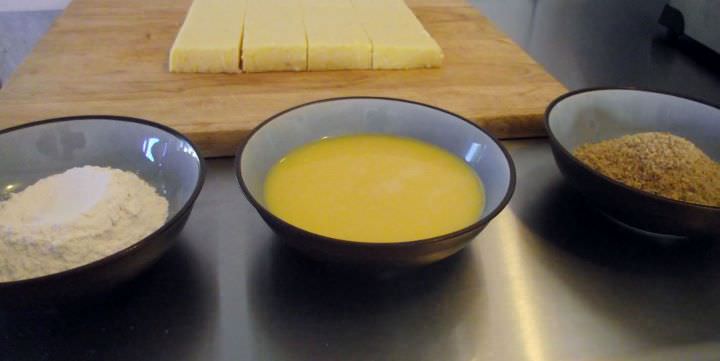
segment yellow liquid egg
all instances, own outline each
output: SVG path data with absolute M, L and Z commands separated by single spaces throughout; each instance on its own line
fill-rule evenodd
M 367 134 L 328 138 L 305 145 L 291 151 L 270 170 L 265 182 L 265 205 L 274 214 L 290 224 L 314 233 L 344 240 L 364 242 L 402 242 L 429 238 L 457 231 L 479 220 L 484 206 L 484 190 L 480 180 L 472 169 L 458 157 L 439 147 L 414 139 L 394 136 Z

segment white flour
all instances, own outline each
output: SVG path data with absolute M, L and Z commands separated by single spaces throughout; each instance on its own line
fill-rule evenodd
M 99 259 L 132 245 L 158 228 L 165 222 L 168 214 L 168 201 L 156 193 L 154 188 L 133 173 L 111 168 L 87 166 L 73 169 L 43 179 L 14 195 L 8 200 L 0 203 L 0 282 L 12 281 L 46 275 L 83 265 Z

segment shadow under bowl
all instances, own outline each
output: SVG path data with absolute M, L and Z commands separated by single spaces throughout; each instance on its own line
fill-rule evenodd
M 446 258 L 462 249 L 508 204 L 514 190 L 515 170 L 509 154 L 499 142 L 475 124 L 455 114 L 427 105 L 398 99 L 367 97 L 351 97 L 322 100 L 301 105 L 273 116 L 257 127 L 238 150 L 236 158 L 236 172 L 242 190 L 263 219 L 288 245 L 316 259 L 357 266 L 396 267 L 424 265 Z M 325 137 L 334 137 L 352 134 L 382 134 L 414 138 L 440 147 L 464 160 L 476 173 L 482 181 L 485 189 L 485 207 L 480 218 L 475 223 L 455 232 L 428 239 L 394 243 L 376 243 L 349 241 L 322 236 L 289 224 L 273 214 L 265 207 L 263 194 L 265 177 L 272 166 L 293 149 Z
M 189 217 L 193 205 L 202 187 L 205 172 L 204 161 L 190 141 L 173 129 L 144 120 L 125 117 L 99 115 L 58 118 L 31 123 L 0 131 L 0 201 L 45 177 L 63 172 L 67 169 L 89 165 L 115 168 L 132 172 L 154 187 L 169 203 L 168 217 L 165 223 L 151 234 L 128 247 L 96 261 L 61 272 L 34 278 L 0 283 L 0 305 L 19 306 L 70 301 L 82 297 L 100 294 L 135 276 L 158 259 L 172 244 Z
M 632 227 L 653 233 L 686 237 L 717 237 L 720 233 L 720 207 L 705 206 L 666 198 L 625 185 L 598 172 L 577 159 L 572 153 L 578 146 L 642 132 L 668 132 L 690 140 L 715 161 L 720 160 L 720 108 L 687 97 L 654 91 L 617 88 L 594 88 L 574 91 L 561 96 L 549 105 L 545 115 L 546 125 L 554 158 L 561 172 L 571 185 L 609 216 Z

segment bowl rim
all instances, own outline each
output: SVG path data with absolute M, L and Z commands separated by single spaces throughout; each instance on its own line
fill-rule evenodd
M 640 93 L 649 93 L 678 98 L 701 104 L 714 109 L 720 112 L 720 107 L 707 101 L 697 98 L 676 93 L 646 88 L 630 87 L 589 87 L 573 90 L 561 95 L 555 99 L 547 106 L 544 116 L 544 122 L 551 144 L 554 144 L 565 156 L 570 158 L 574 162 L 578 164 L 586 171 L 608 183 L 656 201 L 675 206 L 689 207 L 705 211 L 720 211 L 720 206 L 711 206 L 677 200 L 662 196 L 633 187 L 627 185 L 621 182 L 607 176 L 587 165 L 572 154 L 556 137 L 550 124 L 550 115 L 555 106 L 567 99 L 581 94 L 614 90 L 628 91 Z
M 252 205 L 264 216 L 269 216 L 272 220 L 301 234 L 337 245 L 355 248 L 386 248 L 411 247 L 423 244 L 431 244 L 440 242 L 482 229 L 505 208 L 513 196 L 516 184 L 516 172 L 513 160 L 506 148 L 491 134 L 475 123 L 457 114 L 435 106 L 415 101 L 389 97 L 365 96 L 349 96 L 328 98 L 307 102 L 294 106 L 273 115 L 255 127 L 242 144 L 238 147 L 234 161 L 236 176 L 243 192 Z M 243 152 L 249 141 L 262 128 L 280 116 L 303 107 L 321 103 L 357 99 L 386 101 L 406 103 L 411 105 L 423 107 L 442 112 L 467 123 L 488 137 L 500 150 L 503 155 L 509 169 L 509 180 L 507 189 L 499 204 L 486 216 L 471 224 L 458 230 L 429 238 L 398 242 L 369 242 L 346 240 L 317 234 L 293 225 L 276 216 L 256 200 L 247 188 L 242 175 L 242 158 Z
M 29 285 L 35 283 L 56 281 L 112 262 L 128 255 L 138 248 L 147 243 L 174 225 L 189 213 L 204 184 L 206 168 L 205 161 L 196 145 L 180 132 L 168 126 L 144 119 L 134 117 L 113 115 L 80 115 L 76 116 L 67 116 L 40 120 L 14 126 L 0 130 L 0 136 L 18 130 L 51 123 L 71 122 L 77 120 L 94 120 L 115 122 L 116 121 L 139 124 L 162 130 L 187 143 L 192 147 L 199 159 L 199 171 L 192 194 L 178 211 L 171 217 L 165 221 L 163 225 L 141 239 L 124 248 L 109 255 L 85 264 L 58 272 L 36 277 L 12 281 L 0 282 L 0 291 L 9 288 Z

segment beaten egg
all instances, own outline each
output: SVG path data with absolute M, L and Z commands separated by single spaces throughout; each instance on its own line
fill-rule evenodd
M 327 138 L 304 145 L 291 151 L 273 166 L 266 177 L 264 191 L 264 203 L 273 214 L 296 227 L 324 236 L 350 241 L 383 243 L 411 241 L 435 237 L 463 229 L 480 219 L 484 205 L 484 189 L 481 181 L 472 168 L 455 155 L 437 146 L 411 138 L 374 134 L 363 134 Z

